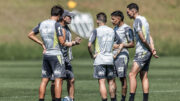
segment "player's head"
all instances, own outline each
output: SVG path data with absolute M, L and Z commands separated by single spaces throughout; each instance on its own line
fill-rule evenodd
M 127 14 L 131 20 L 132 19 L 135 18 L 135 13 L 136 15 L 139 11 L 139 8 L 137 4 L 136 3 L 132 3 L 128 5 L 127 8 Z
M 64 10 L 64 12 L 60 18 L 59 20 L 60 22 L 64 21 L 66 25 L 67 24 L 70 24 L 71 22 L 72 17 L 74 17 L 76 15 L 72 13 L 67 10 Z
M 111 20 L 113 25 L 119 25 L 121 21 L 122 23 L 124 21 L 124 17 L 123 13 L 119 10 L 112 12 L 111 15 Z
M 101 12 L 96 15 L 97 21 L 97 23 L 98 25 L 102 23 L 105 24 L 107 21 L 107 17 L 105 13 L 103 12 Z
M 59 17 L 62 16 L 62 15 L 64 11 L 64 10 L 60 5 L 56 5 L 52 7 L 51 10 L 51 16 L 55 16 Z

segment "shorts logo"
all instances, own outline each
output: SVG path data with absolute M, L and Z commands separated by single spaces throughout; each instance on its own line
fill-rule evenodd
M 44 70 L 42 70 L 42 75 L 46 75 L 46 71 Z
M 107 75 L 109 76 L 113 76 L 113 72 L 111 72 Z
M 99 77 L 100 76 L 103 76 L 104 74 L 104 72 L 98 72 Z
M 118 72 L 123 72 L 124 71 L 123 67 L 118 67 Z
M 55 69 L 54 74 L 61 74 L 61 72 L 57 70 L 56 71 Z
M 139 64 L 143 67 L 145 64 L 146 63 L 143 63 Z

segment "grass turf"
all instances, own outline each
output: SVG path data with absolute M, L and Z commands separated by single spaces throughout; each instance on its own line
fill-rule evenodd
M 41 61 L 1 61 L 0 64 L 0 101 L 38 101 L 38 90 L 41 79 L 40 77 L 41 73 Z M 150 90 L 149 101 L 180 101 L 180 77 L 180 61 L 179 63 L 180 57 L 163 57 L 159 59 L 153 59 L 150 66 L 149 76 L 150 86 Z M 93 61 L 89 59 L 85 59 L 81 60 L 77 59 L 72 62 L 72 63 L 74 70 L 76 82 L 75 83 L 75 97 L 76 101 L 99 101 L 101 100 L 100 95 L 98 89 L 98 84 L 97 80 L 92 77 L 93 71 L 93 67 L 92 65 Z M 142 99 L 142 93 L 141 84 L 138 75 L 138 85 L 135 98 L 135 101 L 141 101 Z M 117 96 L 118 100 L 120 100 L 121 96 L 121 91 L 120 93 L 121 85 L 118 79 L 116 79 L 117 87 L 118 85 Z M 47 88 L 46 95 L 46 101 L 51 101 L 50 90 L 50 83 L 49 83 Z M 67 95 L 66 87 L 66 83 L 64 80 L 63 87 L 63 93 L 62 95 L 63 97 Z M 130 62 L 128 72 L 129 72 L 132 65 L 132 62 Z M 127 94 L 127 99 L 129 96 L 129 94 Z M 129 93 L 129 89 L 128 87 L 128 91 Z

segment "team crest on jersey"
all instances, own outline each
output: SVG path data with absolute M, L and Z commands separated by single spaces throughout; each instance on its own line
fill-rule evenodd
M 94 28 L 93 16 L 92 18 L 91 14 L 87 13 L 81 13 L 77 11 L 76 11 L 71 12 L 75 14 L 75 15 L 72 19 L 71 24 L 69 26 L 73 32 L 74 32 L 78 35 L 84 38 L 89 38 Z

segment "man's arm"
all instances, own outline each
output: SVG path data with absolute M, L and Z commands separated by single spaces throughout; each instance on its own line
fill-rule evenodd
M 38 39 L 35 34 L 34 31 L 32 31 L 28 34 L 28 38 L 29 38 L 35 42 L 41 45 L 43 49 L 43 53 L 47 52 L 46 51 L 45 44 L 44 46 L 43 42 Z
M 98 55 L 97 54 L 93 55 L 92 46 L 92 45 L 95 41 L 97 35 L 97 31 L 95 30 L 94 30 L 91 35 L 89 39 L 88 48 L 89 53 L 92 59 L 96 59 L 94 58 Z
M 148 50 L 152 52 L 152 50 L 150 46 L 146 40 L 144 36 L 142 31 L 139 31 L 138 34 L 142 43 L 143 43 Z
M 46 48 L 43 42 L 40 41 L 36 36 L 39 32 L 40 23 L 32 30 L 34 31 L 32 31 L 28 34 L 28 38 L 29 38 L 35 42 L 41 45 L 43 49 L 43 53 L 47 52 L 46 51 Z
M 113 56 L 114 58 L 115 59 L 118 55 L 118 53 L 119 55 L 122 50 L 124 46 L 124 44 L 122 43 L 118 45 L 118 49 L 117 53 Z M 117 45 L 117 44 L 116 43 L 116 45 Z
M 123 43 L 124 48 L 134 48 L 134 40 L 133 33 L 132 29 L 127 29 L 126 33 L 125 34 L 127 39 L 127 43 Z
M 115 30 L 115 35 L 113 48 L 116 49 L 118 49 L 117 53 L 113 56 L 115 58 L 119 55 L 117 54 L 121 54 L 120 53 L 124 47 L 124 43 L 123 45 L 122 41 L 116 32 Z
M 59 23 L 56 23 L 56 27 L 55 25 L 56 29 L 56 31 L 58 38 L 58 39 L 61 45 L 71 47 L 74 45 L 78 44 L 79 43 L 75 41 L 67 42 L 66 41 L 66 31 L 63 27 L 62 29 Z
M 142 44 L 143 42 L 146 47 L 152 54 L 155 58 L 158 58 L 160 56 L 157 56 L 155 51 L 154 50 L 153 51 L 154 47 L 153 41 L 151 35 L 150 38 L 150 44 L 147 43 L 146 39 L 145 39 L 142 31 L 138 32 L 140 39 L 142 42 Z
M 158 56 L 156 50 L 154 46 L 154 42 L 151 35 L 150 36 L 150 44 L 152 51 L 153 56 L 156 58 L 160 57 Z
M 124 48 L 134 48 L 134 41 L 127 43 L 123 43 Z
M 93 54 L 92 49 L 92 43 L 90 41 L 88 44 L 88 50 L 90 55 L 93 60 L 95 57 Z

